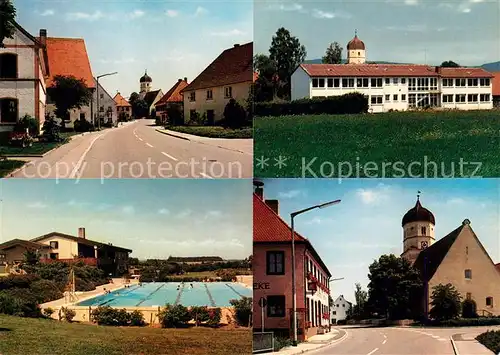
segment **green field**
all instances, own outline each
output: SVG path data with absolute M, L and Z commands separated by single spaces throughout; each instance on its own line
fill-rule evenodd
M 398 112 L 379 114 L 259 117 L 254 120 L 254 141 L 255 150 L 254 176 L 259 177 L 430 177 L 469 177 L 473 174 L 477 177 L 500 177 L 500 134 L 500 111 L 486 111 L 410 112 Z M 278 162 L 280 155 L 282 164 L 280 168 Z
M 25 163 L 24 161 L 14 160 L 0 160 L 0 178 L 2 178 L 6 176 L 12 172 L 13 171 L 23 166 Z
M 30 354 L 71 355 L 119 355 L 123 354 L 202 355 L 250 354 L 252 350 L 252 342 L 251 329 L 211 329 L 202 327 L 185 329 L 160 329 L 148 327 L 139 328 L 135 327 L 110 327 L 82 324 L 70 324 L 53 320 L 21 318 L 10 316 L 0 315 L 0 353 L 4 355 Z

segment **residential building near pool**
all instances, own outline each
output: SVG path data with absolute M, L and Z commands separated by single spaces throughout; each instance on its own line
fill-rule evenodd
M 463 67 L 453 68 L 414 64 L 366 64 L 365 44 L 356 36 L 348 45 L 348 64 L 301 64 L 292 75 L 291 82 L 291 100 L 306 98 L 337 96 L 357 92 L 364 94 L 368 99 L 369 108 L 370 112 L 378 113 L 393 110 L 403 111 L 411 109 L 426 107 L 448 109 L 473 110 L 493 109 L 493 101 L 492 74 L 481 68 L 473 68 Z
M 254 233 L 253 239 L 254 251 L 252 264 L 254 275 L 254 306 L 253 325 L 255 331 L 261 331 L 263 324 L 265 330 L 288 336 L 292 333 L 292 294 L 291 275 L 292 271 L 291 242 L 291 229 L 279 215 L 279 200 L 265 200 L 262 188 L 256 187 L 253 197 L 254 219 L 253 223 Z M 302 340 L 330 329 L 329 285 L 331 276 L 330 272 L 309 240 L 295 232 L 296 278 L 297 312 L 297 327 L 298 339 Z M 259 303 L 260 299 L 265 299 L 264 318 L 262 318 L 262 309 Z

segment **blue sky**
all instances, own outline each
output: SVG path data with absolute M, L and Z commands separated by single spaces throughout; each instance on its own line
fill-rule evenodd
M 132 249 L 132 256 L 143 258 L 166 258 L 170 256 L 187 256 L 214 255 L 229 259 L 244 259 L 252 253 L 252 182 L 244 179 L 218 180 L 188 179 L 156 180 L 136 179 L 106 180 L 102 185 L 99 180 L 82 180 L 77 183 L 71 180 L 63 180 L 58 183 L 48 179 L 0 180 L 0 231 L 0 243 L 14 238 L 29 239 L 54 231 L 76 235 L 79 227 L 86 227 L 86 238 Z
M 129 0 L 125 1 L 111 0 L 102 1 L 76 0 L 69 1 L 53 0 L 14 0 L 17 10 L 17 21 L 32 34 L 38 35 L 40 28 L 46 28 L 49 37 L 77 37 L 85 40 L 94 75 L 117 71 L 119 75 L 102 78 L 102 84 L 113 97 L 118 89 L 126 98 L 132 91 L 139 91 L 139 79 L 146 69 L 153 80 L 152 85 L 153 89 L 162 89 L 164 93 L 174 85 L 178 78 L 187 77 L 190 82 L 225 49 L 231 47 L 236 43 L 244 44 L 253 40 L 253 5 L 251 1 L 220 1 L 214 0 L 192 1 L 159 1 Z
M 463 65 L 479 65 L 500 60 L 500 14 L 498 0 L 359 0 L 341 1 L 337 0 L 325 1 L 301 0 L 255 1 L 254 41 L 256 53 L 267 53 L 273 36 L 279 27 L 285 27 L 305 45 L 309 59 L 321 58 L 330 42 L 338 41 L 344 49 L 342 56 L 346 56 L 345 46 L 354 36 L 355 29 L 359 30 L 357 35 L 364 41 L 367 51 L 367 61 L 388 61 L 437 65 L 446 60 L 453 60 Z
M 437 241 L 459 226 L 466 217 L 471 221 L 471 226 L 495 263 L 500 262 L 500 216 L 499 211 L 500 179 L 455 179 L 451 180 L 433 179 L 352 179 L 342 180 L 326 179 L 272 179 L 264 181 L 264 192 L 265 198 L 280 200 L 280 214 L 288 224 L 291 212 L 336 199 L 342 199 L 342 203 L 323 209 L 316 209 L 296 217 L 295 222 L 297 231 L 310 240 L 335 278 L 344 277 L 344 280 L 332 282 L 332 295 L 335 299 L 339 294 L 343 294 L 349 301 L 354 301 L 354 284 L 359 281 L 365 288 L 368 283 L 368 265 L 381 255 L 392 253 L 400 256 L 403 246 L 403 236 L 401 222 L 403 215 L 415 205 L 417 192 L 421 191 L 421 204 L 434 213 L 436 220 L 435 232 Z

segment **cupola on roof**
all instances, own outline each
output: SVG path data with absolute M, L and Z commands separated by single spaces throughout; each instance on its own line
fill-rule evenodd
M 365 46 L 364 42 L 359 39 L 357 35 L 357 31 L 355 32 L 355 36 L 347 45 L 347 50 L 365 50 Z
M 403 217 L 402 222 L 402 226 L 412 222 L 429 222 L 435 225 L 435 218 L 433 214 L 427 209 L 422 206 L 418 196 L 415 206 L 406 213 Z
M 146 69 L 144 76 L 143 75 L 140 79 L 140 83 L 148 82 L 152 82 L 152 81 L 151 77 L 147 75 L 147 71 Z

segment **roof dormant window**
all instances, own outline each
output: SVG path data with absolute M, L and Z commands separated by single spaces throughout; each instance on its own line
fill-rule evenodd
M 466 269 L 465 272 L 465 279 L 472 279 L 472 273 L 471 269 Z
M 476 78 L 470 78 L 466 81 L 469 82 L 466 84 L 470 87 L 477 87 L 478 85 L 478 79 Z
M 480 97 L 480 101 L 483 102 L 489 102 L 490 100 L 490 94 L 481 94 Z
M 490 79 L 488 78 L 484 78 L 480 79 L 480 86 L 483 87 L 489 87 L 490 85 Z
M 466 95 L 464 94 L 456 94 L 455 97 L 455 102 L 458 103 L 465 103 L 466 101 Z
M 196 93 L 197 92 L 193 91 L 189 93 L 189 101 L 193 102 L 196 101 Z
M 468 102 L 471 103 L 477 103 L 478 101 L 478 94 L 468 94 Z
M 232 87 L 230 86 L 226 87 L 224 89 L 225 98 L 231 98 L 233 97 L 232 92 Z
M 465 87 L 466 85 L 466 79 L 455 79 L 455 86 L 460 87 Z
M 342 87 L 345 88 L 353 88 L 354 86 L 354 78 L 343 78 L 342 81 Z
M 5 78 L 14 79 L 18 77 L 17 72 L 18 71 L 17 64 L 17 54 L 11 53 L 2 53 L 4 54 L 0 54 L 0 78 Z
M 212 100 L 213 98 L 213 93 L 212 89 L 208 89 L 206 93 L 207 93 L 206 100 Z
M 446 94 L 448 95 L 443 95 L 443 103 L 453 103 L 453 95 L 451 94 Z

